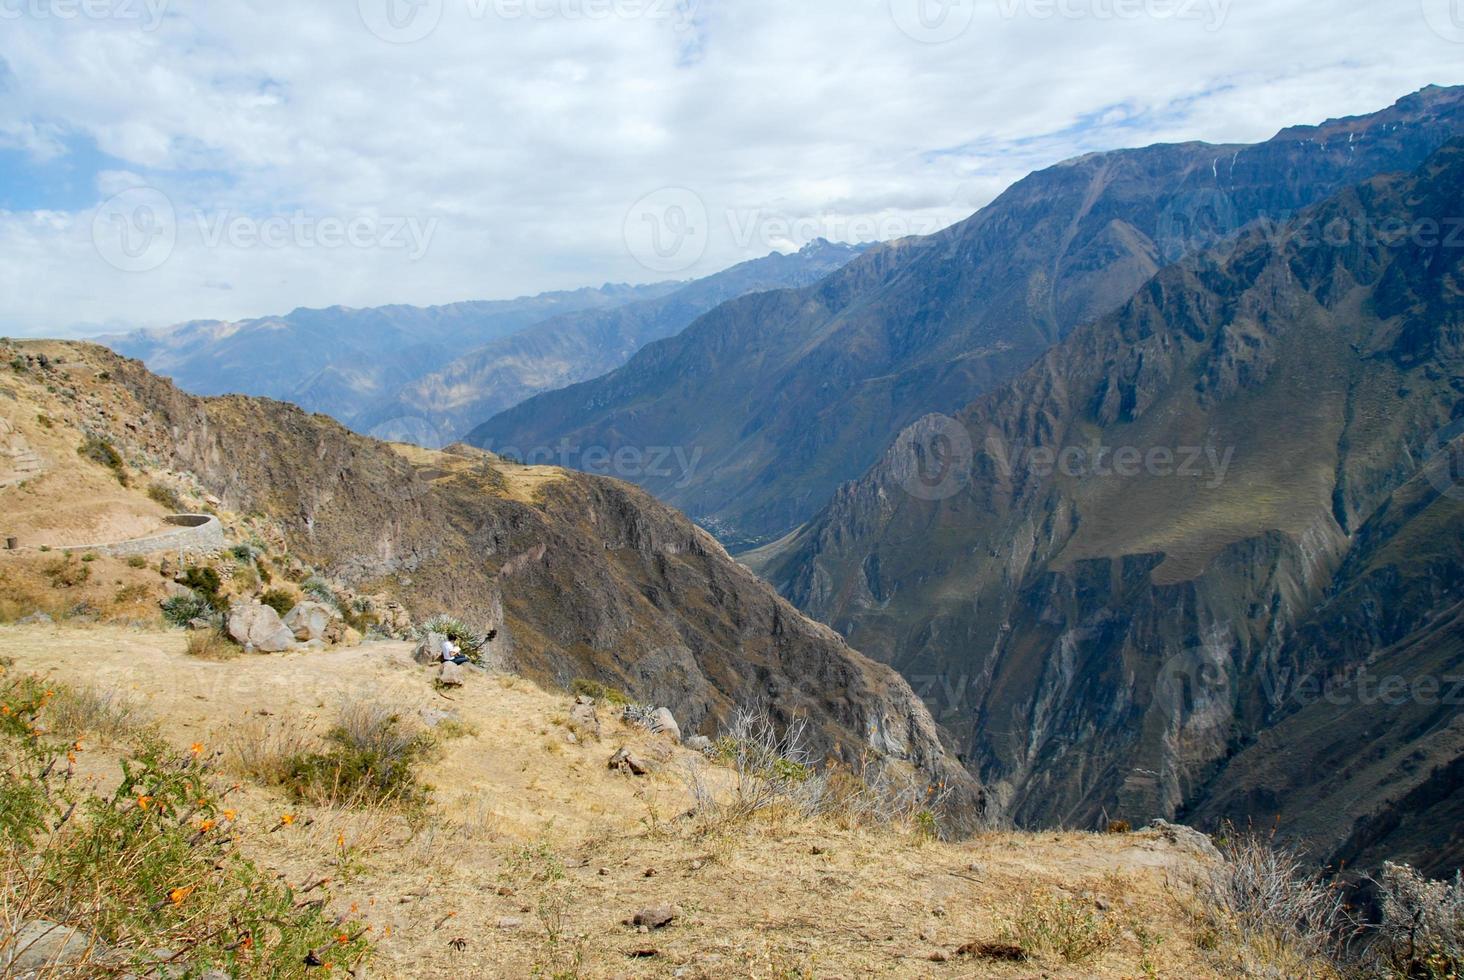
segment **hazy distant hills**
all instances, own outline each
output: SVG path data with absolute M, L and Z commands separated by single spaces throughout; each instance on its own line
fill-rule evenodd
M 866 472 L 901 429 L 930 411 L 952 411 L 1012 377 L 1074 329 L 1114 310 L 1161 267 L 1262 217 L 1283 218 L 1377 172 L 1412 169 L 1460 128 L 1461 91 L 1431 87 L 1377 114 L 1287 130 L 1256 146 L 1172 145 L 1085 156 L 1027 177 L 966 222 L 938 235 L 878 246 L 833 275 L 807 288 L 748 296 L 722 305 L 673 338 L 651 344 L 610 375 L 537 397 L 490 420 L 469 436 L 475 445 L 597 447 L 604 451 L 678 449 L 698 466 L 626 474 L 716 531 L 733 548 L 746 548 L 780 536 L 817 513 L 841 484 Z
M 610 285 L 504 301 L 468 302 L 429 308 L 410 307 L 299 309 L 287 315 L 235 322 L 195 321 L 172 328 L 101 338 L 101 342 L 124 355 L 143 360 L 149 368 L 197 394 L 239 393 L 270 397 L 345 420 L 385 394 L 454 358 L 464 350 L 515 332 L 562 313 L 611 307 L 673 293 L 680 285 L 665 283 L 648 286 Z
M 565 313 L 513 334 L 496 338 L 402 387 L 393 396 L 353 416 L 350 422 L 361 431 L 399 430 L 432 434 L 438 444 L 449 444 L 486 419 L 534 395 L 602 375 L 620 366 L 648 343 L 678 333 L 699 316 L 727 300 L 762 291 L 811 284 L 832 273 L 866 250 L 868 246 L 837 244 L 818 239 L 793 254 L 774 253 L 684 285 L 667 294 L 614 306 L 602 306 Z
M 1409 860 L 1440 873 L 1458 866 L 1464 775 L 1464 225 L 1464 140 L 1441 148 L 1414 176 L 1386 175 L 1343 191 L 1285 225 L 1257 229 L 1213 252 L 1164 270 L 1114 314 L 1080 330 L 1024 373 L 948 420 L 926 419 L 905 432 L 864 479 L 843 488 L 825 512 L 764 559 L 768 576 L 805 611 L 833 625 L 861 650 L 896 665 L 933 706 L 1002 811 L 1022 823 L 1080 825 L 1108 816 L 1254 820 L 1308 843 L 1320 858 Z

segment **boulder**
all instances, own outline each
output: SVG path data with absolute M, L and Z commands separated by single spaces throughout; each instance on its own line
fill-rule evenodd
M 651 715 L 649 721 L 650 730 L 654 733 L 667 735 L 677 742 L 681 742 L 681 732 L 678 724 L 672 712 L 668 708 L 662 707 L 656 709 Z
M 609 759 L 608 768 L 636 776 L 648 775 L 651 771 L 649 764 L 625 748 L 621 748 Z
M 414 649 L 413 658 L 416 663 L 426 666 L 441 663 L 441 656 L 442 646 L 447 638 L 440 634 L 432 632 Z
M 601 733 L 600 723 L 596 709 L 592 701 L 577 700 L 570 712 L 569 724 L 572 733 L 582 738 L 591 738 L 598 741 Z
M 292 649 L 295 644 L 295 635 L 283 622 L 277 612 L 271 607 L 259 604 L 234 607 L 228 618 L 228 633 L 239 645 L 264 653 L 276 653 Z
M 463 666 L 453 663 L 443 663 L 438 673 L 437 682 L 440 686 L 453 687 L 460 687 L 464 684 L 465 678 Z
M 705 736 L 697 735 L 686 740 L 685 744 L 688 749 L 706 754 L 710 754 L 713 749 L 713 744 L 709 738 Z
M 298 604 L 286 614 L 283 620 L 284 625 L 291 630 L 296 640 L 303 642 L 326 640 L 328 632 L 334 622 L 340 619 L 340 613 L 332 607 L 319 602 L 305 601 Z
M 1174 846 L 1203 858 L 1216 861 L 1222 860 L 1222 856 L 1208 835 L 1189 827 L 1170 823 L 1162 819 L 1154 819 L 1146 829 L 1146 833 L 1157 836 Z

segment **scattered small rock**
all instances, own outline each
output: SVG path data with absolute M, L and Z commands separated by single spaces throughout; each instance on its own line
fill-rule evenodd
M 636 914 L 631 921 L 632 925 L 649 929 L 660 929 L 669 925 L 680 916 L 681 910 L 676 905 L 659 905 L 645 908 Z
M 462 666 L 456 663 L 444 662 L 440 668 L 437 679 L 437 684 L 446 687 L 462 687 L 465 681 L 465 675 Z
M 497 920 L 496 927 L 501 930 L 516 930 L 522 927 L 523 923 L 521 919 L 510 917 L 502 917 Z
M 697 735 L 686 740 L 685 744 L 688 749 L 706 754 L 710 754 L 713 749 L 713 744 L 707 736 Z
M 17 625 L 48 625 L 53 624 L 54 620 L 50 615 L 42 612 L 35 612 L 17 621 Z
M 928 958 L 930 962 L 943 963 L 949 961 L 949 957 L 943 950 L 937 950 L 929 954 Z
M 601 734 L 600 721 L 593 700 L 580 696 L 571 709 L 569 722 L 572 734 L 599 741 Z
M 1024 962 L 1027 958 L 1027 954 L 1021 947 L 1009 944 L 984 942 L 972 942 L 963 945 L 956 950 L 956 955 L 962 957 L 971 957 L 1010 962 Z

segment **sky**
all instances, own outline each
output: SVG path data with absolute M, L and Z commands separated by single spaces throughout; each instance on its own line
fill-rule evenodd
M 933 232 L 973 213 L 1026 173 L 1087 151 L 1183 140 L 1258 141 L 1287 126 L 1377 110 L 1428 84 L 1464 84 L 1464 0 L 323 0 L 227 0 L 0 0 L 0 336 L 85 336 L 197 319 L 243 319 L 306 307 L 452 303 L 619 282 L 688 279 L 817 238 L 859 242 Z

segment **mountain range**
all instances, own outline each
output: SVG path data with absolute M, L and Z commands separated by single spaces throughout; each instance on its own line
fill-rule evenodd
M 1014 376 L 1071 331 L 1115 310 L 1162 267 L 1261 218 L 1279 220 L 1375 173 L 1415 167 L 1459 128 L 1464 111 L 1462 90 L 1430 87 L 1376 114 L 1287 129 L 1259 145 L 1180 144 L 1087 155 L 1026 177 L 967 221 L 934 236 L 899 240 L 874 249 L 812 287 L 748 296 L 718 307 L 677 336 L 648 346 L 617 371 L 595 380 L 536 397 L 486 422 L 467 437 L 476 446 L 599 446 L 612 455 L 621 448 L 676 447 L 701 461 L 694 473 L 641 474 L 636 481 L 716 532 L 735 552 L 768 543 L 813 517 L 843 482 L 856 479 L 875 463 L 899 431 L 929 412 L 950 412 Z
M 955 737 L 1000 812 L 1025 825 L 1086 824 L 1107 816 L 1273 823 L 1325 861 L 1405 860 L 1442 874 L 1464 860 L 1459 804 L 1464 768 L 1464 636 L 1459 629 L 1464 537 L 1464 140 L 1448 142 L 1411 175 L 1385 174 L 1340 192 L 1282 225 L 1263 225 L 1153 276 L 1120 310 L 1080 329 L 1022 374 L 949 418 L 930 416 L 904 431 L 876 466 L 793 537 L 758 557 L 767 575 L 799 605 L 911 679 Z

